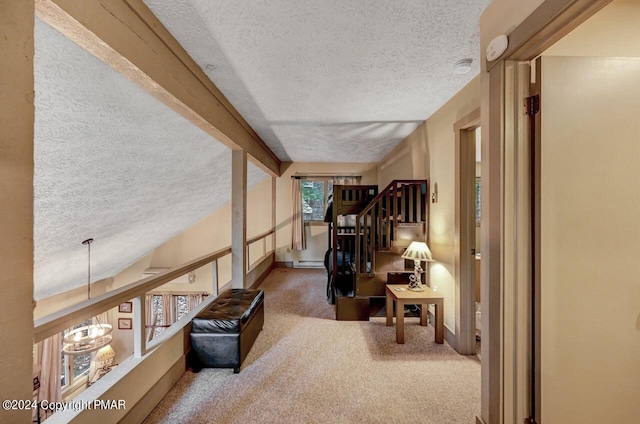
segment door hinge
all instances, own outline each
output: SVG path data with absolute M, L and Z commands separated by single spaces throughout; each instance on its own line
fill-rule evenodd
M 534 418 L 530 416 L 524 420 L 524 424 L 537 424 L 537 423 Z
M 533 95 L 535 96 L 528 97 L 524 100 L 526 100 L 525 107 L 525 114 L 531 116 L 535 115 L 536 114 L 540 111 L 540 96 L 538 95 Z
M 471 255 L 475 256 L 476 254 L 476 250 L 477 249 L 473 248 L 471 250 Z

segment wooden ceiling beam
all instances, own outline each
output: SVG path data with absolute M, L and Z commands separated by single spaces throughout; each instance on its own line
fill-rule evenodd
M 36 0 L 36 15 L 80 46 L 151 94 L 207 133 L 234 150 L 245 150 L 253 159 L 254 163 L 273 176 L 281 176 L 281 162 L 169 32 L 142 0 Z

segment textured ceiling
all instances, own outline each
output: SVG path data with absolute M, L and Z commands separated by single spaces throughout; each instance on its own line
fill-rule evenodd
M 92 281 L 113 276 L 167 240 L 183 231 L 230 200 L 230 178 L 231 154 L 228 149 L 47 25 L 37 19 L 35 30 L 35 169 L 34 190 L 35 298 L 39 299 L 86 284 L 87 274 L 87 251 L 81 240 L 92 237 Z M 250 163 L 248 185 L 253 186 L 267 175 Z
M 376 162 L 479 72 L 478 18 L 490 0 L 441 0 L 348 2 L 336 0 L 312 1 L 257 0 L 240 2 L 203 0 L 144 0 L 178 40 L 280 158 L 293 161 Z M 86 248 L 81 241 L 92 236 L 92 281 L 112 276 L 201 219 L 230 200 L 230 151 L 116 72 L 42 22 L 36 21 L 35 89 L 36 93 L 34 209 L 35 298 L 39 299 L 86 284 Z M 452 64 L 464 57 L 475 58 L 470 74 L 453 75 Z M 250 188 L 267 175 L 250 163 L 248 180 Z
M 284 161 L 376 162 L 479 73 L 479 16 L 491 0 L 381 0 L 359 1 L 329 0 L 263 0 L 241 1 L 207 0 L 145 0 L 145 2 L 276 154 Z M 452 74 L 453 63 L 462 58 L 474 58 L 471 71 L 463 75 Z

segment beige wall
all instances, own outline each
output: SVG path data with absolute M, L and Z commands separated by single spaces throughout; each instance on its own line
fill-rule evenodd
M 69 306 L 77 304 L 88 299 L 87 287 L 84 286 L 37 301 L 37 303 L 33 313 L 34 319 L 38 319 L 50 314 L 56 312 Z M 112 277 L 97 281 L 91 284 L 91 293 L 93 297 L 103 294 L 112 289 L 114 284 L 115 279 Z
M 478 152 L 481 146 L 481 127 L 478 127 L 475 132 L 476 136 L 476 177 L 481 177 L 481 156 Z M 476 227 L 475 237 L 476 235 L 475 243 L 476 253 L 481 253 L 481 228 L 478 224 Z
M 481 19 L 481 38 L 482 50 L 484 54 L 484 48 L 493 37 L 501 33 L 507 33 L 526 18 L 543 1 L 527 2 L 520 2 L 500 1 L 496 0 L 485 12 Z M 505 376 L 500 368 L 500 352 L 494 350 L 491 344 L 485 345 L 483 336 L 482 400 L 482 417 L 488 423 L 498 422 L 501 405 L 500 392 L 502 378 L 510 378 L 509 374 Z M 638 37 L 620 36 L 617 27 L 621 22 L 627 21 L 634 24 L 638 21 L 630 11 L 618 14 L 617 23 L 609 26 L 600 26 L 596 36 L 584 33 L 584 28 L 580 28 L 571 33 L 573 40 L 590 39 L 598 42 L 599 47 L 595 44 L 589 47 L 583 46 L 594 54 L 624 56 L 636 54 L 626 53 L 611 43 L 623 43 L 628 40 L 632 42 Z M 488 123 L 489 101 L 489 81 L 488 74 L 483 73 L 482 80 L 483 99 L 482 108 L 482 115 L 483 139 L 494 142 L 499 138 L 496 134 L 503 130 L 498 124 L 489 129 Z M 588 405 L 600 406 L 602 411 L 607 409 L 602 399 L 593 399 L 590 395 L 580 400 L 579 404 L 572 405 L 566 402 L 563 407 L 570 411 L 584 410 L 583 406 Z M 574 42 L 568 39 L 556 45 L 549 53 L 562 55 L 585 54 L 585 50 L 571 52 L 568 45 Z M 483 177 L 492 176 L 499 167 L 499 164 L 485 164 L 483 159 Z M 492 270 L 483 270 L 483 277 L 490 277 L 498 281 L 500 280 L 499 267 L 492 266 Z M 488 299 L 492 305 L 493 322 L 500 322 L 500 309 L 493 307 L 496 302 L 483 296 L 483 302 Z M 592 309 L 590 320 L 607 319 L 606 313 L 599 312 L 598 305 Z M 490 239 L 486 236 L 483 242 L 484 246 L 483 259 L 483 265 L 491 252 L 488 248 Z M 555 421 L 547 417 L 543 422 L 572 422 L 581 420 L 575 414 L 565 420 Z M 580 383 L 575 385 L 587 388 L 603 386 L 602 382 L 598 382 L 593 385 Z M 614 39 L 600 44 L 600 37 L 609 38 L 610 35 Z M 487 314 L 483 304 L 483 320 L 486 325 Z M 544 110 L 549 99 L 543 98 L 542 102 Z M 496 243 L 492 243 L 491 247 L 495 246 L 499 247 L 501 243 L 496 238 Z M 489 153 L 483 144 L 483 158 Z M 619 422 L 610 415 L 606 421 Z M 591 370 L 584 370 L 582 375 L 591 375 Z M 576 377 L 573 381 L 583 382 L 583 377 Z M 591 337 L 595 334 L 605 334 L 601 332 L 590 331 Z M 490 341 L 499 338 L 490 333 Z M 566 348 L 575 352 L 577 348 L 573 346 Z M 632 4 L 632 0 L 618 3 Z M 563 324 L 556 322 L 555 326 L 562 327 Z M 495 172 L 488 174 L 489 167 Z M 575 161 L 578 156 L 574 156 L 570 162 Z M 612 47 L 616 48 L 615 52 L 608 49 Z M 500 148 L 499 142 L 493 145 Z M 490 234 L 483 232 L 483 237 Z M 580 72 L 574 74 L 579 77 Z M 507 304 L 507 308 L 514 306 Z M 488 293 L 483 291 L 484 296 Z M 611 14 L 618 13 L 611 11 Z M 495 261 L 491 261 L 495 266 Z M 636 387 L 635 392 L 639 392 Z M 488 147 L 488 143 L 484 144 Z
M 249 191 L 247 199 L 247 237 L 250 239 L 271 230 L 272 226 L 272 178 L 268 177 L 254 188 Z M 263 255 L 265 246 L 262 241 L 249 245 L 249 256 L 248 260 L 249 266 L 253 266 Z M 275 238 L 271 236 L 265 239 L 267 252 L 272 250 Z
M 474 110 L 480 105 L 480 76 L 474 79 L 389 153 L 378 165 L 378 180 L 381 188 L 393 180 L 402 178 L 417 179 L 428 178 L 433 193 L 437 185 L 438 202 L 430 204 L 429 245 L 436 260 L 429 268 L 430 287 L 434 287 L 445 296 L 445 325 L 455 334 L 454 246 L 455 214 L 454 196 L 455 192 L 454 170 L 455 142 L 454 123 Z
M 618 422 L 640 422 L 640 409 L 637 404 L 640 386 L 640 280 L 636 267 L 640 241 L 640 196 L 634 186 L 640 179 L 640 128 L 636 115 L 640 108 L 640 58 L 616 58 L 543 57 L 543 77 L 542 177 L 541 268 L 542 296 L 541 301 L 542 421 L 548 423 L 580 422 L 585 423 Z
M 33 280 L 33 167 L 34 83 L 33 68 L 34 46 L 33 30 L 34 26 L 34 2 L 4 1 L 0 3 L 0 112 L 0 199 L 0 262 L 2 269 L 0 273 L 0 291 L 2 295 L 3 308 L 0 319 L 0 399 L 31 399 L 32 392 Z M 0 411 L 0 422 L 28 422 L 31 414 L 30 410 L 4 410 Z
M 304 260 L 315 261 L 323 261 L 328 243 L 327 225 L 313 225 L 306 227 L 307 249 L 303 251 L 291 251 L 291 244 L 292 183 L 290 178 L 297 173 L 310 174 L 330 174 L 339 175 L 347 173 L 361 175 L 362 177 L 361 184 L 377 184 L 377 172 L 375 163 L 292 163 L 289 167 L 276 182 L 276 191 L 277 195 L 276 206 L 276 222 L 277 234 L 276 261 L 281 262 L 300 261 Z
M 632 187 L 640 178 L 640 169 L 637 164 L 640 154 L 640 126 L 637 121 L 637 113 L 640 109 L 640 61 L 637 43 L 640 2 L 618 1 L 608 6 L 547 51 L 552 55 L 566 54 L 572 58 L 543 55 L 542 62 L 542 221 L 541 225 L 542 253 L 542 333 L 541 337 L 542 385 L 542 422 L 640 422 L 640 410 L 637 406 L 637 397 L 640 392 L 640 279 L 635 269 L 637 253 L 640 248 L 640 197 Z M 576 57 L 586 53 L 590 56 L 602 56 L 608 53 L 628 58 Z M 585 253 L 590 249 L 597 250 L 596 258 Z
M 162 245 L 154 251 L 150 267 L 173 267 L 203 255 L 231 245 L 231 204 L 227 203 L 212 214 L 173 239 Z M 271 179 L 267 178 L 247 192 L 247 237 L 250 238 L 265 232 L 271 228 Z M 190 290 L 199 290 L 211 292 L 213 275 L 211 266 L 205 266 L 196 271 L 196 282 L 187 286 L 183 284 L 167 284 L 157 290 L 184 290 L 186 286 Z M 220 261 L 220 278 L 219 285 L 222 286 L 231 280 L 231 261 L 229 256 Z M 251 248 L 252 260 L 257 258 L 257 250 L 261 245 Z M 267 248 L 271 247 L 267 243 Z
M 423 123 L 398 145 L 378 163 L 378 184 L 381 191 L 385 187 L 392 181 L 398 179 L 419 179 L 428 177 L 430 159 L 426 141 L 427 140 L 426 127 Z
M 118 329 L 118 318 L 129 318 L 133 319 L 133 313 L 122 313 L 118 312 L 118 308 L 114 308 L 108 311 L 108 317 L 109 321 L 113 326 L 113 339 L 111 344 L 117 356 L 114 359 L 114 363 L 120 363 L 125 359 L 133 354 L 134 349 L 133 330 L 122 330 Z M 143 271 L 151 266 L 151 262 L 153 255 L 153 251 L 115 276 L 108 290 L 112 290 L 115 288 L 124 286 L 142 278 Z
M 544 52 L 544 56 L 565 56 L 640 57 L 640 9 L 640 3 L 636 0 L 615 0 Z

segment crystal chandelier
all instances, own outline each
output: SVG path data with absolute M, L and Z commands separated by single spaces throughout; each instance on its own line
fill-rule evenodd
M 112 339 L 112 326 L 109 324 L 101 324 L 96 316 L 91 319 L 91 324 L 73 329 L 64 336 L 64 340 L 63 353 L 67 355 L 79 355 L 95 351 L 109 344 Z M 91 271 L 90 264 L 90 247 L 93 239 L 89 238 L 81 243 L 88 246 L 88 299 L 90 299 L 90 275 Z

